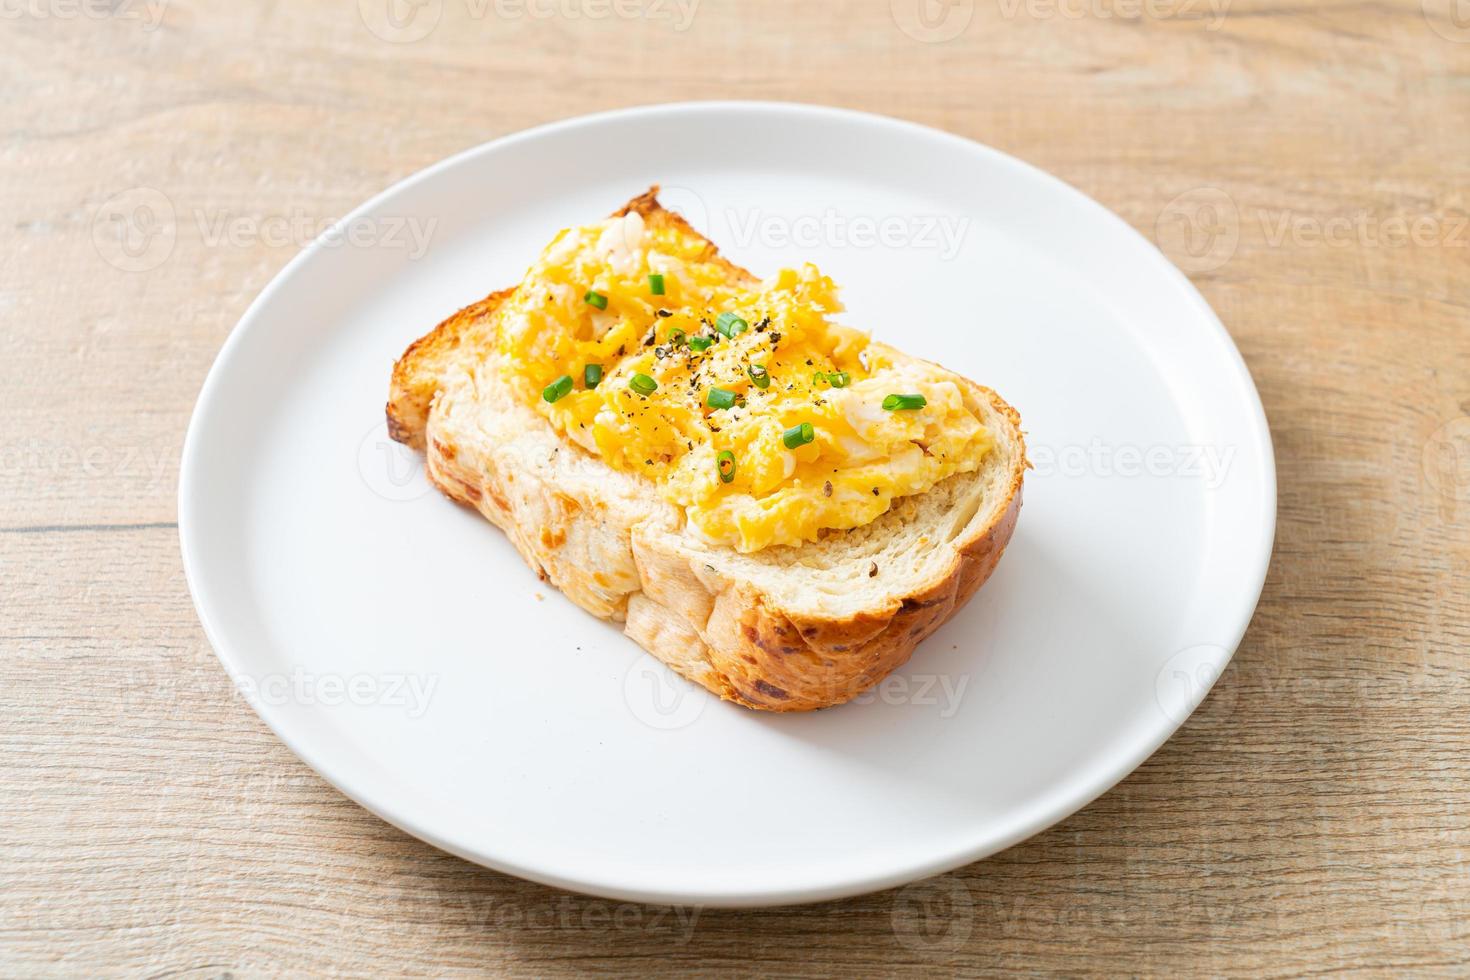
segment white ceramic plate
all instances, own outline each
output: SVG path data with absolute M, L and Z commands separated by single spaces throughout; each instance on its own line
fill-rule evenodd
M 891 119 L 803 105 L 702 103 L 643 108 L 577 119 L 498 140 L 431 167 L 369 202 L 294 260 L 248 309 L 207 378 L 188 434 L 180 483 L 180 534 L 187 575 L 208 637 L 258 712 L 298 755 L 346 794 L 408 832 L 473 861 L 541 882 L 617 898 L 685 904 L 750 905 L 825 899 L 887 887 L 957 867 L 1019 841 L 1080 808 L 1136 767 L 1188 716 L 1235 650 L 1259 597 L 1274 533 L 1275 476 L 1267 425 L 1250 377 L 1225 331 L 1190 283 L 1124 222 L 1053 177 L 972 141 Z M 1016 534 L 997 572 L 977 597 L 877 691 L 847 706 L 794 717 L 760 714 L 710 699 L 534 577 L 498 530 L 427 488 L 417 457 L 388 442 L 381 417 L 391 363 L 407 344 L 455 309 L 514 281 L 557 229 L 604 215 L 651 184 L 738 262 L 760 273 L 811 259 L 844 286 L 848 322 L 996 388 L 1022 413 L 1034 461 Z

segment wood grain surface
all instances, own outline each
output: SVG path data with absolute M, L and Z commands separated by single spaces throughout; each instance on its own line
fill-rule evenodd
M 1452 1 L 950 0 L 918 12 L 909 0 L 848 2 L 589 0 L 428 0 L 392 25 L 380 0 L 8 0 L 0 4 L 0 820 L 0 975 L 757 973 L 769 975 L 990 973 L 1296 975 L 1352 970 L 1385 975 L 1470 973 L 1470 23 Z M 1173 740 L 1113 791 L 1060 825 L 995 857 L 925 884 L 826 905 L 748 912 L 651 908 L 571 896 L 462 863 L 385 825 L 314 776 L 232 692 L 200 629 L 180 570 L 175 498 L 181 440 L 200 382 L 247 304 L 318 227 L 400 178 L 459 150 L 549 119 L 644 102 L 726 97 L 808 100 L 906 117 L 984 141 L 1048 169 L 1118 212 L 1189 271 L 1243 350 L 1272 422 L 1281 485 L 1277 547 L 1255 623 L 1215 692 Z

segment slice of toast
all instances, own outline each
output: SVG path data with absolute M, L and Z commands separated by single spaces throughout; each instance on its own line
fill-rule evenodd
M 588 612 L 622 624 L 627 635 L 686 678 L 747 707 L 780 711 L 808 710 L 843 703 L 875 684 L 908 659 L 916 646 L 960 608 L 993 571 L 1016 525 L 1027 462 L 1018 414 L 992 390 L 966 381 L 965 400 L 995 441 L 976 471 L 949 476 L 924 493 L 896 499 L 888 511 L 869 523 L 798 546 L 774 545 L 748 554 L 706 543 L 644 477 L 615 469 L 559 436 L 548 420 L 488 373 L 476 372 L 495 336 L 497 310 L 514 290 L 502 290 L 460 311 L 408 348 L 394 367 L 386 416 L 393 439 L 426 451 L 429 477 L 449 498 L 473 506 L 504 531 L 533 569 Z M 646 224 L 698 235 L 681 217 L 660 207 L 654 188 L 613 215 L 637 211 Z M 723 259 L 711 243 L 705 259 L 724 264 L 733 280 L 754 282 L 756 277 Z M 875 342 L 873 346 L 898 359 L 915 360 Z

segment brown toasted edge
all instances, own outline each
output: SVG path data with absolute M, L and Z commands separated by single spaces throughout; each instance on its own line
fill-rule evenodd
M 441 386 L 446 370 L 463 344 L 487 342 L 491 334 L 493 314 L 514 291 L 514 287 L 493 292 L 483 299 L 458 311 L 409 346 L 395 363 L 392 373 L 389 398 L 385 410 L 390 438 L 416 449 L 425 450 L 424 435 L 430 407 Z M 659 188 L 657 184 L 633 198 L 610 216 L 617 218 L 636 211 L 651 225 L 673 228 L 704 241 L 705 249 L 699 260 L 717 264 L 742 280 L 753 281 L 755 277 L 720 254 L 719 249 L 676 213 L 663 208 L 656 198 Z
M 967 529 L 947 570 L 912 589 L 888 609 L 838 619 L 795 615 L 776 607 L 774 598 L 758 594 L 746 598 L 732 624 L 736 645 L 729 651 L 710 650 L 712 666 L 720 677 L 719 686 L 707 685 L 724 697 L 752 708 L 777 711 L 802 711 L 842 704 L 875 684 L 909 659 L 917 646 L 955 614 L 992 574 L 1013 534 L 1021 507 L 1024 472 L 1028 468 L 1019 414 L 993 391 L 978 385 L 993 407 L 1013 425 L 1019 451 L 1009 477 L 1004 505 L 995 509 L 989 522 Z
M 698 681 L 721 697 L 755 709 L 783 712 L 812 710 L 846 702 L 871 687 L 908 660 L 919 643 L 946 622 L 992 574 L 1012 536 L 1020 510 L 1024 470 L 1028 467 L 1018 413 L 992 390 L 975 385 L 1013 425 L 1020 450 L 1008 484 L 1006 501 L 985 525 L 967 530 L 948 569 L 884 610 L 839 619 L 793 615 L 775 606 L 773 599 L 746 585 L 711 597 L 717 609 L 725 600 L 737 642 L 733 650 L 707 649 L 712 674 Z M 461 310 L 411 345 L 395 365 L 386 416 L 393 439 L 424 450 L 427 417 L 447 366 L 455 352 L 481 326 L 488 337 L 490 319 L 513 290 L 507 288 Z M 492 508 L 484 493 L 468 482 L 434 479 L 446 494 L 475 508 L 510 533 L 514 518 L 500 498 Z M 636 211 L 652 224 L 662 224 L 704 238 L 681 217 L 658 204 L 657 184 L 613 213 L 617 217 Z M 744 279 L 754 280 L 753 274 L 726 259 L 709 240 L 702 260 L 717 262 Z M 529 541 L 511 534 L 527 561 L 544 579 L 546 573 Z
M 456 312 L 428 333 L 411 343 L 394 365 L 391 376 L 389 397 L 385 409 L 389 434 L 394 440 L 420 450 L 425 449 L 425 433 L 430 407 L 442 384 L 444 373 L 462 346 L 488 340 L 493 314 L 515 290 L 504 289 L 492 293 L 483 299 Z
M 722 254 L 717 246 L 691 225 L 680 215 L 663 207 L 657 199 L 659 185 L 654 184 L 644 193 L 632 199 L 610 216 L 621 217 L 634 212 L 640 214 L 652 226 L 671 228 L 689 236 L 700 239 L 704 244 L 704 249 L 697 261 L 717 264 L 743 281 L 752 282 L 759 280 L 754 274 L 732 262 Z

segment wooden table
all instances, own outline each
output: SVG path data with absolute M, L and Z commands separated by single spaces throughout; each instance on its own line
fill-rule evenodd
M 781 974 L 987 972 L 1302 974 L 1346 968 L 1450 974 L 1470 972 L 1470 54 L 1470 29 L 1444 0 L 1288 5 L 1208 0 L 953 0 L 918 20 L 910 0 L 851 2 L 588 0 L 436 0 L 389 23 L 381 1 L 18 0 L 0 6 L 0 321 L 0 974 L 358 972 L 562 974 L 704 970 Z M 1122 215 L 1190 272 L 1242 348 L 1270 416 L 1281 475 L 1277 552 L 1253 626 L 1215 693 L 1172 741 L 1110 794 L 1032 841 L 926 885 L 826 905 L 753 912 L 659 910 L 571 896 L 474 867 L 406 836 L 349 802 L 300 763 L 231 691 L 202 634 L 181 574 L 174 498 L 181 437 L 204 373 L 247 303 L 320 225 L 403 176 L 468 146 L 550 119 L 643 102 L 728 97 L 812 100 L 911 118 L 993 144 L 1059 175 Z

